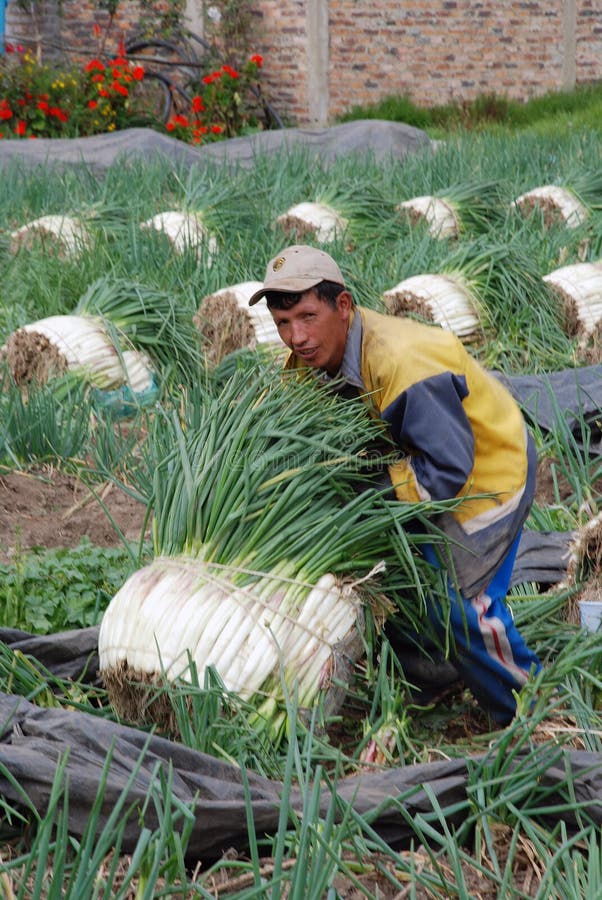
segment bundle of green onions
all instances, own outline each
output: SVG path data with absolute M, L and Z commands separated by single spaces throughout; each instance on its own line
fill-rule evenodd
M 103 390 L 112 390 L 127 383 L 134 392 L 146 390 L 152 377 L 152 366 L 145 355 L 134 350 L 120 351 L 99 319 L 82 315 L 62 315 L 49 317 L 26 325 L 9 336 L 2 350 L 2 354 L 6 359 L 16 384 L 26 384 L 32 382 L 43 384 L 67 371 L 90 385 Z
M 383 437 L 381 424 L 370 418 L 362 401 L 342 401 L 311 381 L 301 381 L 270 365 L 235 372 L 222 388 L 187 411 L 188 424 L 174 414 L 155 421 L 148 445 L 157 449 L 147 465 L 154 470 L 152 505 L 155 560 L 130 578 L 111 601 L 102 621 L 99 640 L 100 670 L 115 710 L 126 718 L 139 720 L 149 713 L 149 688 L 177 678 L 186 682 L 193 661 L 201 684 L 211 665 L 227 687 L 245 697 L 253 709 L 252 723 L 278 741 L 286 731 L 285 695 L 297 691 L 301 707 L 310 707 L 321 695 L 330 705 L 366 645 L 365 621 L 382 620 L 392 609 L 385 596 L 396 591 L 410 621 L 419 621 L 421 588 L 427 579 L 414 555 L 403 523 L 437 509 L 431 504 L 402 504 L 384 499 L 382 490 L 374 485 L 370 448 Z
M 546 184 L 534 188 L 523 193 L 514 200 L 510 206 L 526 216 L 537 210 L 542 214 L 544 224 L 548 227 L 560 224 L 570 228 L 577 228 L 592 216 L 593 212 L 602 208 L 602 168 L 596 170 L 567 172 L 561 182 Z
M 396 210 L 408 216 L 411 223 L 425 222 L 431 236 L 439 239 L 456 238 L 468 231 L 479 233 L 486 231 L 501 215 L 501 185 L 496 181 L 476 181 L 452 185 L 433 194 L 413 197 L 398 204 Z
M 463 243 L 440 264 L 438 272 L 414 276 L 384 293 L 383 298 L 390 311 L 397 315 L 414 314 L 452 330 L 464 337 L 480 331 L 503 335 L 508 344 L 512 335 L 523 346 L 541 344 L 550 347 L 563 336 L 557 304 L 543 280 L 536 261 L 525 252 L 516 241 L 490 243 L 486 235 L 474 241 Z
M 210 232 L 201 213 L 176 210 L 168 210 L 156 214 L 140 224 L 140 229 L 148 231 L 153 230 L 165 235 L 176 252 L 180 253 L 206 245 L 208 258 L 210 262 L 217 252 L 218 248 L 216 237 Z
M 405 279 L 392 288 L 385 291 L 382 296 L 385 305 L 391 314 L 400 316 L 414 314 L 427 321 L 437 324 L 461 337 L 467 337 L 480 330 L 480 319 L 477 300 L 473 289 L 468 283 L 444 274 L 435 274 L 423 273 Z
M 587 337 L 593 333 L 602 321 L 602 262 L 583 262 L 558 268 L 542 277 L 562 303 L 565 323 L 568 334 L 575 336 Z
M 54 243 L 61 253 L 67 256 L 75 256 L 86 248 L 90 242 L 88 231 L 86 226 L 81 218 L 60 214 L 54 215 L 44 215 L 23 225 L 10 233 L 10 247 L 13 254 L 23 248 L 30 249 L 37 241 Z
M 259 344 L 266 344 L 285 349 L 270 313 L 265 303 L 249 306 L 248 302 L 253 293 L 261 287 L 263 283 L 256 281 L 246 281 L 222 288 L 203 298 L 197 311 L 193 317 L 193 322 L 203 338 L 205 358 L 215 366 L 228 354 L 246 347 L 253 349 Z
M 310 237 L 321 243 L 329 243 L 339 239 L 356 245 L 372 237 L 382 236 L 387 222 L 392 219 L 393 210 L 383 193 L 373 184 L 346 178 L 338 181 L 331 180 L 324 187 L 314 186 L 311 199 L 305 199 L 293 205 L 277 217 L 276 223 L 291 240 L 301 240 Z

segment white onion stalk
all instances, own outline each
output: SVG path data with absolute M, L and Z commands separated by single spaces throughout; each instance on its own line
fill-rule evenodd
M 387 308 L 392 314 L 401 316 L 414 312 L 461 337 L 469 336 L 480 329 L 480 321 L 475 300 L 466 286 L 449 275 L 427 274 L 420 274 L 408 278 L 383 293 L 382 297 Z
M 319 241 L 323 243 L 328 243 L 343 235 L 348 225 L 348 221 L 334 208 L 324 203 L 306 201 L 292 206 L 284 213 L 278 216 L 276 221 L 287 234 L 296 234 L 301 236 L 311 234 Z
M 174 250 L 178 253 L 182 253 L 190 249 L 196 249 L 205 243 L 210 262 L 216 254 L 218 249 L 217 240 L 209 231 L 200 213 L 189 213 L 173 210 L 161 212 L 146 220 L 139 225 L 142 230 L 154 230 L 164 234 L 170 242 Z
M 575 333 L 586 337 L 593 333 L 602 319 L 602 261 L 595 263 L 580 263 L 558 268 L 542 278 L 561 299 L 564 305 L 567 327 L 570 333 Z
M 86 227 L 81 220 L 64 215 L 45 215 L 26 224 L 10 233 L 10 244 L 12 252 L 16 252 L 22 248 L 30 249 L 37 239 L 51 238 L 57 243 L 66 256 L 75 256 L 89 246 L 89 235 Z
M 442 199 L 431 195 L 425 195 L 412 198 L 397 205 L 396 209 L 409 215 L 411 221 L 423 220 L 427 223 L 429 232 L 434 237 L 440 239 L 458 236 L 460 228 L 457 216 L 451 206 Z
M 337 646 L 355 627 L 362 607 L 357 591 L 339 584 L 332 574 L 325 574 L 314 587 L 267 574 L 244 588 L 234 584 L 223 566 L 216 568 L 198 558 L 182 557 L 157 557 L 154 561 L 131 576 L 112 599 L 103 617 L 99 635 L 100 672 L 111 694 L 111 676 L 125 672 L 135 679 L 190 680 L 189 658 L 194 661 L 201 685 L 208 666 L 213 666 L 229 691 L 236 692 L 242 699 L 263 698 L 266 693 L 279 702 L 283 702 L 280 669 L 282 663 L 288 690 L 298 681 L 300 698 L 308 706 L 320 690 L 320 676 Z M 119 708 L 119 692 L 111 701 Z
M 153 366 L 147 355 L 139 351 L 131 350 L 124 350 L 121 355 L 124 371 L 124 381 L 129 386 L 133 393 L 141 393 L 150 389 L 153 384 Z
M 535 208 L 539 208 L 543 214 L 545 224 L 549 226 L 562 221 L 569 228 L 577 227 L 585 221 L 589 212 L 579 199 L 569 188 L 553 185 L 544 185 L 523 193 L 512 202 L 511 207 L 517 209 L 524 215 L 530 215 Z

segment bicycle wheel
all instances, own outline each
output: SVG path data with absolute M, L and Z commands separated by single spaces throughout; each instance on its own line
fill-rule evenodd
M 182 86 L 197 77 L 201 66 L 188 47 L 184 42 L 150 38 L 148 39 L 134 39 L 128 42 L 125 48 L 127 57 L 134 63 L 142 66 L 146 72 L 157 73 L 169 81 Z
M 151 127 L 159 123 L 166 124 L 172 114 L 173 94 L 172 86 L 169 80 L 157 72 L 146 71 L 143 79 L 138 82 L 133 82 L 130 92 L 130 112 L 133 125 L 140 127 Z

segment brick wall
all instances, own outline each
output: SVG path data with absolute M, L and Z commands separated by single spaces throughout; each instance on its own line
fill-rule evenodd
M 433 0 L 329 0 L 329 119 L 356 105 L 373 103 L 390 94 L 406 94 L 419 104 L 430 105 L 473 99 L 479 95 L 492 92 L 521 100 L 564 88 L 563 71 L 565 57 L 564 10 L 568 0 L 536 2 Z M 303 92 L 306 49 L 305 30 L 308 3 L 303 0 L 258 0 L 257 6 L 262 18 L 264 39 L 260 50 L 265 56 L 264 78 L 276 107 L 303 123 L 306 118 L 307 101 Z M 576 47 L 576 83 L 584 83 L 602 79 L 602 8 L 599 0 L 574 0 Z
M 390 94 L 405 94 L 424 106 L 471 99 L 492 92 L 519 100 L 567 87 L 567 70 L 578 84 L 602 79 L 602 8 L 599 0 L 548 0 L 544 2 L 429 0 L 259 0 L 255 3 L 259 38 L 252 49 L 265 57 L 262 81 L 273 104 L 291 125 L 311 123 L 307 67 L 312 65 L 312 49 L 308 44 L 308 18 L 317 4 L 327 3 L 329 34 L 320 36 L 328 45 L 328 60 L 323 88 L 329 122 L 352 106 L 373 103 Z M 64 48 L 93 48 L 92 23 L 106 24 L 108 16 L 88 2 L 63 0 L 60 33 Z M 140 13 L 136 0 L 125 0 L 119 6 L 111 37 L 116 46 L 119 36 L 135 33 Z M 12 33 L 18 17 L 16 4 L 8 3 L 6 33 Z M 56 0 L 47 0 L 49 31 L 56 21 Z

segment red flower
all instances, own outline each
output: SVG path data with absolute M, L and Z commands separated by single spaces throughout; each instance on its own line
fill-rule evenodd
M 192 98 L 192 108 L 193 112 L 201 112 L 205 110 L 205 108 L 202 97 L 197 95 Z
M 62 110 L 58 107 L 50 107 L 48 111 L 49 114 L 57 119 L 62 122 L 66 122 L 68 119 L 68 115 Z
M 129 62 L 125 56 L 125 50 L 116 57 L 110 61 L 111 68 L 129 68 Z
M 217 80 L 221 78 L 221 71 L 216 71 L 208 75 L 202 77 L 202 81 L 206 84 L 210 84 Z
M 112 88 L 115 92 L 127 97 L 129 93 L 128 88 L 119 82 L 115 80 L 112 84 Z
M 239 73 L 231 67 L 226 64 L 222 66 L 222 70 L 232 78 L 235 79 L 239 78 Z
M 131 73 L 133 79 L 137 81 L 141 81 L 144 77 L 145 72 L 142 66 L 137 65 L 132 68 Z
M 106 77 L 102 74 L 96 74 L 91 77 L 91 82 L 94 83 L 100 83 L 104 81 Z
M 105 66 L 100 60 L 96 59 L 92 59 L 85 67 L 84 71 L 89 72 L 97 70 L 103 72 L 105 71 Z
M 18 105 L 22 107 L 26 105 L 26 100 L 23 98 L 17 98 L 19 99 L 17 101 Z
M 224 131 L 223 130 L 222 126 L 218 125 L 212 125 L 211 128 L 211 132 L 214 134 L 220 134 Z
M 14 130 L 18 136 L 24 136 L 26 132 L 26 124 L 23 120 L 18 121 Z
M 9 106 L 0 106 L 0 120 L 6 120 L 10 119 L 13 115 L 12 111 Z M 2 101 L 5 102 L 7 101 Z
M 98 104 L 98 102 L 97 101 L 92 99 L 88 101 L 87 106 L 88 108 L 93 109 L 97 108 Z
M 263 64 L 263 57 L 259 54 L 255 54 L 250 57 L 250 61 L 256 64 L 258 68 L 261 68 Z
M 38 95 L 38 99 L 41 101 L 48 101 L 49 99 L 49 95 L 46 93 L 42 93 Z
M 101 97 L 105 98 L 109 98 L 110 94 L 108 90 L 104 88 L 99 88 L 98 92 Z
M 43 112 L 47 114 L 49 111 L 49 107 L 48 102 L 44 100 L 40 100 L 37 104 L 37 108 L 41 110 Z

